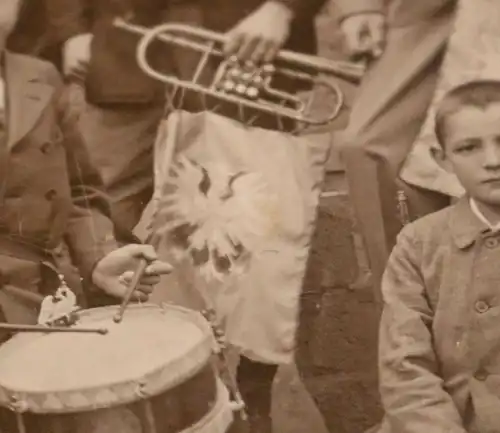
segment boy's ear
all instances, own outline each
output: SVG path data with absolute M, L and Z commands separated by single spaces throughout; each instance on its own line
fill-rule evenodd
M 445 150 L 440 146 L 441 147 L 432 147 L 431 150 L 431 154 L 433 158 L 442 169 L 450 173 L 454 172 L 453 171 L 449 160 L 447 157 Z

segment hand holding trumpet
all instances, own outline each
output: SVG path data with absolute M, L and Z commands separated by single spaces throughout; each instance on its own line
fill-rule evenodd
M 341 24 L 341 30 L 344 36 L 346 46 L 350 56 L 355 61 L 370 61 L 379 58 L 382 54 L 385 47 L 386 37 L 386 19 L 384 14 L 377 12 L 365 12 L 352 15 L 345 18 Z
M 293 17 L 292 11 L 285 5 L 276 1 L 268 1 L 240 22 L 225 35 L 227 39 L 224 47 L 224 51 L 227 57 L 235 56 L 241 61 L 250 61 L 257 64 L 272 62 L 285 43 L 288 38 Z

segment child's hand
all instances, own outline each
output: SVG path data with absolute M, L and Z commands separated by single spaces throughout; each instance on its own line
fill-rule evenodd
M 132 279 L 136 268 L 141 259 L 145 259 L 149 264 L 143 276 L 140 281 L 137 289 L 133 296 L 133 300 L 146 301 L 153 290 L 153 286 L 157 284 L 160 280 L 161 275 L 170 273 L 172 269 L 171 265 L 165 262 L 158 260 L 156 253 L 153 247 L 149 245 L 144 245 L 135 244 L 122 247 L 112 252 L 99 261 L 94 270 L 92 276 L 93 283 L 109 295 L 119 298 L 123 298 Z
M 288 38 L 290 30 L 290 24 L 293 17 L 292 11 L 280 2 L 268 1 L 246 18 L 241 21 L 231 30 L 227 34 L 227 41 L 224 48 L 225 53 L 228 57 L 235 54 L 241 61 L 251 61 L 255 63 L 268 63 L 273 60 Z

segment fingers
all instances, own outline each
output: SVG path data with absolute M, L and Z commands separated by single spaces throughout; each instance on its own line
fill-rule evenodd
M 224 53 L 227 57 L 236 56 L 240 61 L 247 62 L 252 62 L 256 64 L 269 63 L 275 59 L 283 42 L 281 38 L 254 33 L 238 29 L 227 34 L 227 41 L 224 48 Z
M 227 34 L 226 41 L 223 48 L 225 56 L 228 57 L 235 55 L 240 51 L 240 47 L 244 44 L 244 36 L 241 32 L 233 31 Z
M 76 61 L 75 65 L 68 64 L 66 69 L 66 74 L 71 80 L 79 82 L 84 82 L 87 74 L 88 68 L 88 63 L 83 61 Z
M 157 254 L 153 246 L 149 245 L 137 244 L 131 244 L 124 246 L 120 249 L 123 254 L 133 258 L 146 260 L 148 262 L 153 262 L 158 259 Z
M 354 15 L 345 19 L 341 26 L 347 48 L 350 53 L 353 57 L 365 57 L 368 55 L 375 58 L 379 57 L 382 53 L 385 43 L 386 30 L 385 25 L 385 18 L 382 14 L 374 13 L 360 14 Z
M 382 54 L 385 44 L 385 33 L 386 35 L 385 21 L 382 19 L 377 19 L 370 22 L 370 32 L 372 36 L 372 45 L 371 50 L 374 57 L 378 58 Z
M 146 274 L 141 277 L 139 282 L 139 286 L 154 286 L 160 282 L 160 278 L 159 274 L 155 274 L 151 275 Z M 124 272 L 120 278 L 120 283 L 126 286 L 130 285 L 135 275 L 134 271 L 128 271 Z

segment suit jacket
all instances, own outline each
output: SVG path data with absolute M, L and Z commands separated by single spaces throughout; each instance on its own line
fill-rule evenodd
M 113 27 L 112 22 L 114 18 L 132 12 L 135 22 L 149 26 L 155 25 L 165 21 L 179 21 L 208 28 L 220 32 L 225 32 L 263 3 L 265 0 L 246 0 L 242 1 L 216 0 L 46 0 L 48 16 L 54 39 L 60 42 L 80 33 L 91 32 L 95 35 L 87 84 L 88 97 L 91 102 L 102 104 L 117 102 L 149 103 L 163 101 L 162 84 L 144 75 L 136 64 L 135 55 L 138 37 Z M 320 8 L 325 4 L 327 0 L 280 0 L 292 9 L 297 17 L 294 22 L 287 48 L 295 51 L 312 53 L 316 52 L 316 38 L 313 18 Z M 169 73 L 184 73 L 178 64 L 187 64 L 182 59 L 172 58 L 172 52 L 163 44 L 159 43 L 151 47 L 150 60 L 155 69 Z M 175 55 L 182 57 L 183 53 L 179 51 Z
M 391 255 L 382 285 L 384 305 L 380 328 L 379 353 L 380 385 L 386 416 L 380 433 L 419 433 L 423 432 L 476 433 L 491 433 L 500 431 L 500 330 L 498 326 L 499 308 L 498 286 L 500 282 L 500 234 L 492 231 L 473 213 L 467 197 L 447 209 L 427 216 L 404 228 Z
M 369 155 L 386 164 L 393 176 L 397 177 L 400 169 L 420 129 L 433 95 L 443 53 L 453 25 L 457 0 L 423 0 L 419 1 L 407 0 L 334 0 L 339 8 L 341 18 L 365 10 L 379 11 L 388 15 L 388 32 L 384 54 L 371 67 L 365 76 L 351 110 L 349 126 L 338 139 L 339 145 L 347 149 L 352 146 L 363 147 Z
M 387 14 L 389 19 L 389 25 L 392 27 L 398 27 L 416 24 L 431 17 L 444 8 L 450 3 L 450 0 L 423 0 L 419 1 L 403 0 L 333 0 L 338 10 L 340 19 L 363 12 L 375 12 Z
M 66 238 L 74 260 L 84 278 L 90 278 L 93 267 L 104 255 L 117 247 L 109 214 L 109 204 L 101 189 L 101 179 L 91 164 L 84 144 L 73 121 L 68 115 L 67 104 L 62 93 L 63 86 L 58 73 L 52 65 L 46 62 L 20 54 L 6 53 L 4 63 L 8 103 L 7 124 L 7 137 L 0 147 L 0 252 L 26 259 L 46 256 Z

